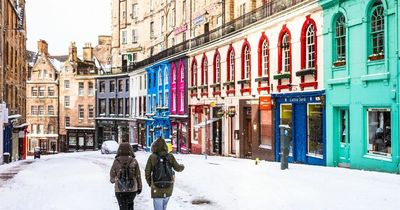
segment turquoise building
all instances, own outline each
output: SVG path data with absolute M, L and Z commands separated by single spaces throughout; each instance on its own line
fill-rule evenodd
M 400 152 L 399 129 L 399 78 L 400 60 L 399 51 L 400 47 L 399 36 L 399 1 L 393 0 L 319 0 L 324 10 L 324 79 L 326 91 L 326 117 L 327 165 L 399 173 Z

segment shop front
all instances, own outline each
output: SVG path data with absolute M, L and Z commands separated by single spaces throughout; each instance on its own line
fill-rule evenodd
M 124 139 L 129 139 L 129 124 L 127 119 L 120 120 L 106 119 L 108 120 L 102 119 L 98 119 L 96 123 L 96 130 L 95 132 L 97 136 L 96 138 L 97 140 L 97 149 L 100 149 L 103 142 L 105 141 L 112 140 L 116 141 L 120 143 Z
M 325 99 L 324 91 L 314 91 L 310 92 L 302 92 L 290 93 L 272 94 L 272 97 L 276 104 L 275 111 L 275 157 L 276 161 L 280 161 L 280 143 L 281 139 L 279 125 L 287 125 L 290 127 L 289 132 L 290 143 L 289 152 L 289 161 L 293 162 L 316 165 L 326 165 L 326 150 L 325 127 L 325 109 L 324 105 Z
M 177 115 L 176 116 L 170 115 L 171 122 L 172 142 L 172 146 L 173 152 L 178 153 L 188 154 L 189 153 L 188 136 L 188 126 L 187 117 L 183 116 Z
M 68 141 L 67 145 L 68 147 L 68 151 L 80 151 L 91 150 L 95 150 L 94 142 L 95 130 L 94 128 L 70 128 L 66 127 L 67 133 L 67 137 Z M 53 145 L 51 145 L 52 149 Z

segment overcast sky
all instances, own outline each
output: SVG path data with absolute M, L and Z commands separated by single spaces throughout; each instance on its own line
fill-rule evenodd
M 71 41 L 75 41 L 78 48 L 78 54 L 82 54 L 82 48 L 85 42 L 91 42 L 93 47 L 97 45 L 98 35 L 111 35 L 111 0 L 26 0 L 27 41 L 27 49 L 32 51 L 37 52 L 37 42 L 40 38 L 46 40 L 49 46 L 49 53 L 52 55 L 60 55 L 68 53 L 68 46 Z

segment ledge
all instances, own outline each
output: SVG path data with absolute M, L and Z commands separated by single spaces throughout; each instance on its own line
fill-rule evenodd
M 296 75 L 297 77 L 302 76 L 310 75 L 314 75 L 316 74 L 316 70 L 315 68 L 312 68 L 308 69 L 303 69 L 299 71 L 296 72 Z
M 367 75 L 361 76 L 361 80 L 364 82 L 370 81 L 383 80 L 388 80 L 390 75 L 389 71 L 384 73 L 380 73 Z
M 235 95 L 236 91 L 235 89 L 229 89 L 231 90 L 227 90 L 226 93 L 227 95 L 231 94 Z
M 314 87 L 314 89 L 317 89 L 318 87 L 318 82 L 314 81 L 316 82 L 307 82 L 299 84 L 299 85 L 302 91 L 303 90 L 304 90 L 305 87 Z
M 239 80 L 238 79 L 237 84 L 249 84 L 250 83 L 250 79 L 244 79 L 243 80 Z
M 221 96 L 221 91 L 215 91 L 211 94 L 214 96 L 218 95 Z
M 291 73 L 281 73 L 283 74 L 278 74 L 273 76 L 273 79 L 277 80 L 282 79 L 290 79 L 291 77 Z
M 204 92 L 202 93 L 201 94 L 202 98 L 204 96 L 208 96 L 208 92 Z
M 246 92 L 249 93 L 251 93 L 251 88 L 242 88 L 240 91 L 242 94 Z
M 350 77 L 345 77 L 343 78 L 329 79 L 327 82 L 328 85 L 332 85 L 345 84 L 349 84 L 350 82 Z
M 333 67 L 336 68 L 342 67 L 346 65 L 346 61 L 344 60 L 337 60 L 339 61 L 335 61 L 333 64 Z
M 210 85 L 211 88 L 219 87 L 222 85 L 219 83 L 215 83 Z
M 208 85 L 202 85 L 197 87 L 199 88 L 197 89 L 207 89 L 208 87 Z
M 235 81 L 225 81 L 223 84 L 223 86 L 234 85 L 235 83 Z
M 189 89 L 187 90 L 196 90 L 197 88 L 197 86 L 192 86 L 187 88 Z
M 267 82 L 269 78 L 267 77 L 269 76 L 263 76 L 265 77 L 261 77 L 255 78 L 255 82 Z
M 268 86 L 266 87 L 258 87 L 257 90 L 260 94 L 261 91 L 267 91 L 269 94 L 270 90 L 270 87 Z

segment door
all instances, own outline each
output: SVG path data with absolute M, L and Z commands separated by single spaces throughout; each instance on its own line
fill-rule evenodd
M 295 105 L 294 106 L 294 119 L 293 130 L 294 138 L 292 139 L 294 142 L 294 153 L 293 158 L 294 156 L 294 162 L 306 163 L 307 143 L 307 105 L 305 104 L 297 104 Z
M 349 113 L 348 109 L 338 109 L 337 116 L 338 114 L 337 122 L 336 122 L 338 125 L 334 135 L 335 137 L 335 141 L 339 141 L 338 154 L 338 166 L 345 167 L 349 167 L 350 161 L 350 148 L 349 127 Z
M 251 115 L 251 107 L 244 107 L 244 115 L 243 134 L 242 132 L 244 142 L 243 143 L 244 147 L 243 149 L 245 158 L 251 158 L 252 156 L 252 134 Z

